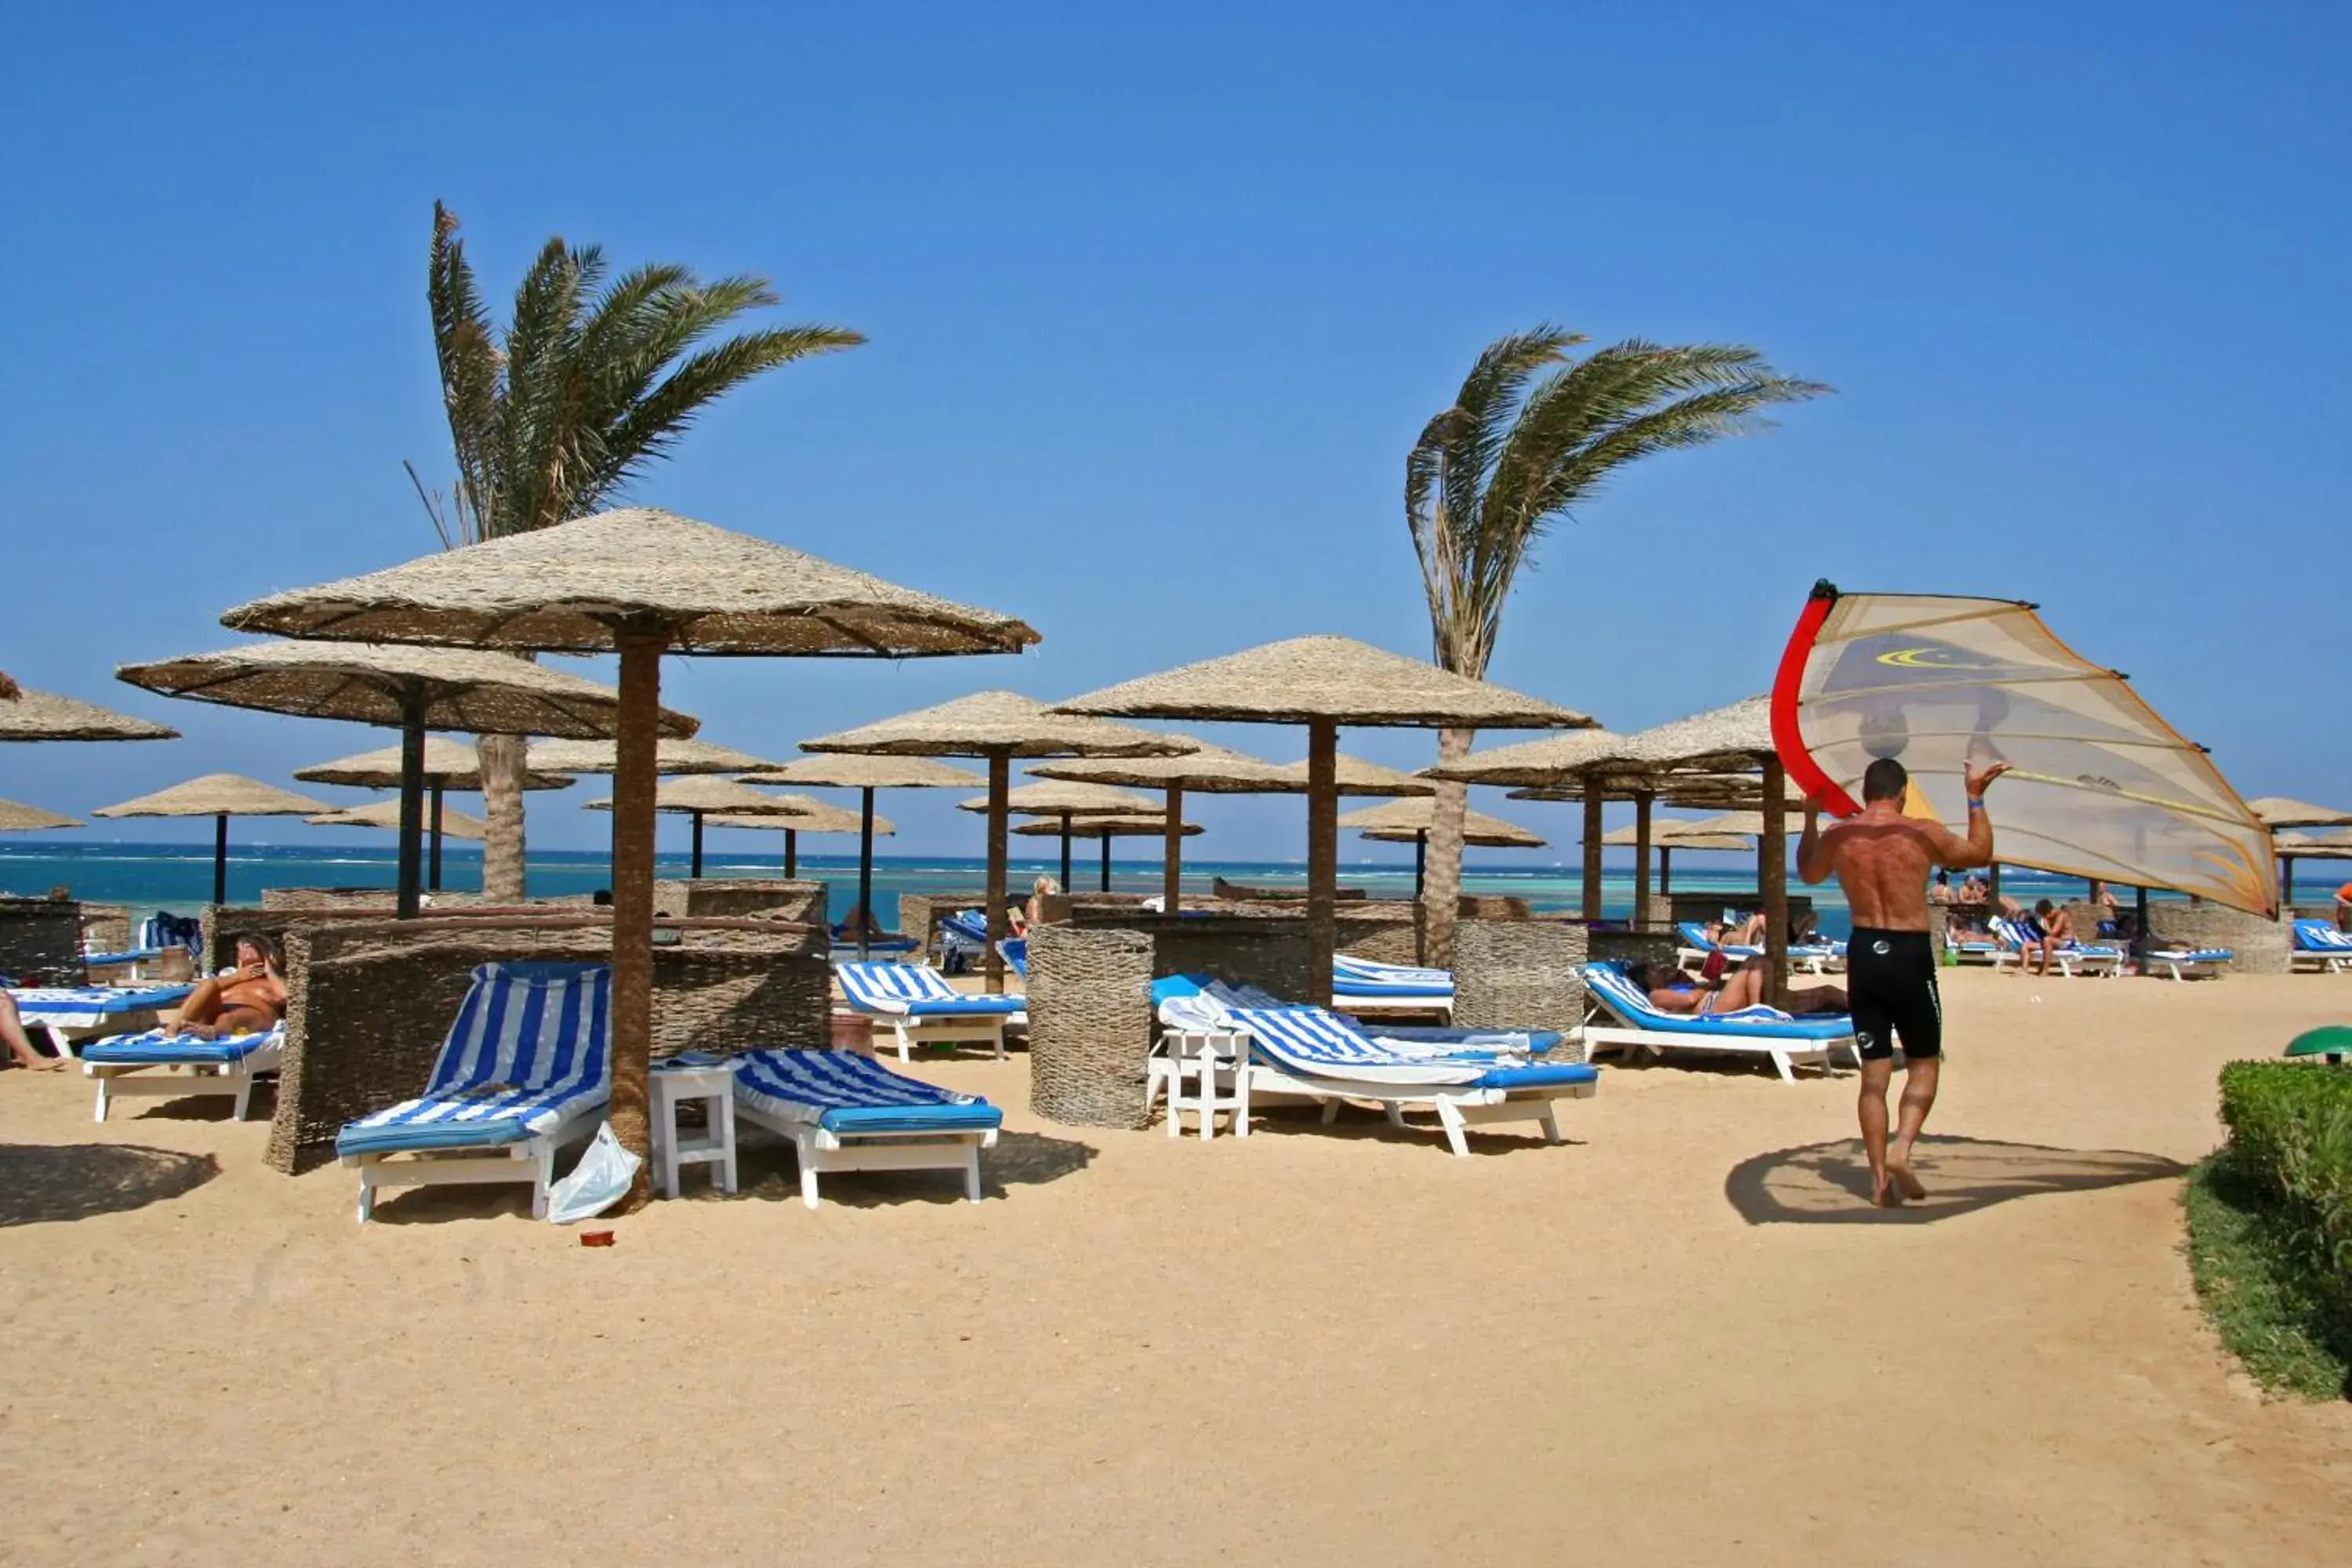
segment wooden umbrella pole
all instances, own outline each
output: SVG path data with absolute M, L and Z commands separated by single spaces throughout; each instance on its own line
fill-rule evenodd
M 1335 944 L 1337 835 L 1336 723 L 1328 719 L 1313 719 L 1308 723 L 1307 792 L 1307 912 L 1309 933 L 1307 1002 L 1328 1006 L 1331 994 Z
M 1768 999 L 1774 1006 L 1784 1005 L 1788 996 L 1788 919 L 1786 826 L 1785 822 L 1786 784 L 1783 765 L 1777 755 L 1766 758 L 1763 768 L 1762 830 L 1759 847 L 1759 882 L 1764 902 Z
M 1990 865 L 1988 874 L 1988 901 L 1998 909 L 2000 898 L 2000 864 L 1996 860 Z
M 1637 931 L 1647 931 L 1650 922 L 1650 868 L 1653 837 L 1653 816 L 1654 795 L 1647 791 L 1634 795 L 1636 819 L 1633 919 L 1633 929 Z
M 690 858 L 689 878 L 698 879 L 702 877 L 703 871 L 705 819 L 702 811 L 690 812 Z
M 1164 914 L 1175 915 L 1181 910 L 1181 881 L 1182 857 L 1182 812 L 1183 792 L 1181 784 L 1171 783 L 1165 791 L 1165 815 L 1163 847 L 1162 905 Z
M 1589 922 L 1600 921 L 1602 911 L 1602 793 L 1595 782 L 1588 779 L 1584 789 L 1582 840 L 1582 918 Z
M 430 795 L 429 835 L 430 843 L 426 883 L 428 890 L 439 891 L 443 885 L 443 847 L 445 819 L 445 785 L 436 781 L 431 785 Z
M 423 691 L 413 689 L 404 692 L 396 868 L 395 919 L 414 919 L 419 912 L 425 743 Z
M 1427 831 L 1419 831 L 1414 836 L 1414 899 L 1416 903 L 1420 902 L 1424 889 L 1427 839 Z
M 2291 912 L 2294 900 L 2294 875 L 2295 856 L 2288 855 L 2281 858 L 2282 876 L 2282 892 L 2281 899 L 2282 908 Z
M 784 830 L 784 875 L 787 879 L 795 879 L 797 876 L 797 829 L 788 827 Z
M 228 814 L 215 814 L 215 859 L 213 892 L 213 901 L 215 906 L 226 904 L 227 852 L 228 845 Z
M 613 945 L 609 1037 L 612 1074 L 608 1118 L 617 1140 L 642 1161 L 623 1208 L 629 1213 L 644 1205 L 650 1192 L 648 1076 L 650 1046 L 660 664 L 667 632 L 631 626 L 616 637 L 619 655 L 619 696 L 612 820 Z
M 873 925 L 872 906 L 873 837 L 874 832 L 874 788 L 868 786 L 862 789 L 861 816 L 861 844 L 858 905 L 856 913 L 858 953 L 860 962 L 867 960 L 869 949 L 869 928 Z
M 1659 868 L 1658 899 L 1671 902 L 1671 845 L 1660 844 L 1657 850 Z
M 990 753 L 989 766 L 985 930 L 987 941 L 982 957 L 985 991 L 992 995 L 1003 994 L 1003 960 L 998 945 L 1005 937 L 1005 909 L 1007 894 L 1009 754 L 1002 751 Z
M 1065 895 L 1070 890 L 1072 880 L 1072 815 L 1066 811 L 1060 814 L 1060 887 Z
M 1100 835 L 1098 887 L 1101 892 L 1108 893 L 1111 890 L 1111 867 L 1112 836 L 1107 828 Z

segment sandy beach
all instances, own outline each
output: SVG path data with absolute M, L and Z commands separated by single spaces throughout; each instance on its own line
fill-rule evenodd
M 1009 1125 L 978 1206 L 919 1175 L 835 1178 L 816 1214 L 796 1202 L 781 1147 L 750 1134 L 742 1195 L 655 1205 L 600 1251 L 521 1215 L 520 1191 L 429 1189 L 388 1200 L 363 1229 L 339 1168 L 289 1180 L 261 1166 L 264 1126 L 223 1121 L 214 1101 L 142 1109 L 97 1127 L 79 1078 L 0 1074 L 1 1460 L 14 1481 L 0 1551 L 8 1563 L 1101 1562 L 1592 1562 L 2162 1564 L 2340 1563 L 2352 1483 L 2352 1406 L 2265 1402 L 2234 1369 L 2197 1310 L 2180 1252 L 2179 1171 L 2216 1145 L 2215 1070 L 2352 1009 L 2352 984 L 2316 976 L 2074 983 L 1962 973 L 1948 983 L 1953 1056 L 1922 1170 L 1932 1201 L 1890 1215 L 1864 1209 L 1849 1077 L 1788 1087 L 1752 1072 L 1612 1068 L 1597 1099 L 1565 1108 L 1570 1147 L 1486 1134 L 1468 1161 L 1360 1114 L 1333 1132 L 1280 1112 L 1245 1143 L 1056 1127 L 1028 1113 L 1025 1061 L 929 1060 L 917 1071 L 1003 1103 Z

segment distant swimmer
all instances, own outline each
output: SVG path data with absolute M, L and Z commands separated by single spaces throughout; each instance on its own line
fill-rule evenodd
M 1796 865 L 1803 882 L 1817 885 L 1835 874 L 1851 909 L 1853 924 L 1848 946 L 1848 987 L 1862 1071 L 1858 1115 L 1873 1183 L 1872 1203 L 1882 1207 L 1926 1195 L 1910 1166 L 1913 1149 L 1936 1099 L 1940 1062 L 1942 1018 L 1929 927 L 1928 883 L 1937 866 L 1958 870 L 1991 865 L 1995 840 L 1982 796 L 1990 784 L 2010 769 L 2004 762 L 1967 772 L 1968 835 L 1964 839 L 1937 824 L 1908 818 L 1899 809 L 1909 784 L 1907 771 L 1894 758 L 1872 762 L 1863 776 L 1863 811 L 1853 818 L 1821 828 L 1819 801 L 1809 797 Z M 1890 1149 L 1886 1100 L 1897 1037 L 1906 1060 L 1899 1127 Z

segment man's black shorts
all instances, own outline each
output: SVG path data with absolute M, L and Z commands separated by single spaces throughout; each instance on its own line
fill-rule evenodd
M 1888 1059 L 1898 1038 L 1907 1059 L 1939 1056 L 1942 1023 L 1933 948 L 1927 932 L 1855 928 L 1850 935 L 1847 953 L 1849 989 L 1857 1049 L 1864 1060 Z

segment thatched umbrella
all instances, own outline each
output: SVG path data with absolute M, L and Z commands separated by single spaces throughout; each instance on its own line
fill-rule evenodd
M 292 635 L 587 654 L 618 652 L 622 708 L 615 770 L 613 850 L 614 936 L 611 1001 L 612 1122 L 624 1145 L 642 1157 L 649 1152 L 647 1110 L 654 907 L 655 801 L 660 658 L 668 650 L 719 656 L 919 657 L 1020 651 L 1038 637 L 1023 621 L 925 595 L 767 542 L 651 509 L 623 509 L 434 554 L 398 568 L 249 603 L 223 617 L 233 627 Z M 641 1203 L 649 1188 L 642 1165 L 629 1202 Z
M 84 826 L 80 821 L 37 807 L 0 799 L 0 831 L 35 831 Z
M 848 731 L 801 742 L 804 752 L 876 755 L 983 757 L 988 763 L 987 945 L 982 963 L 986 986 L 991 993 L 1002 993 L 1004 969 L 996 944 L 1003 936 L 1011 759 L 1062 756 L 1142 756 L 1177 754 L 1188 742 L 1122 725 L 1066 716 L 1032 699 L 1002 690 L 986 691 Z
M 425 796 L 424 744 L 427 730 L 480 734 L 550 734 L 582 737 L 610 733 L 619 719 L 619 694 L 593 681 L 506 654 L 467 648 L 381 646 L 360 642 L 276 642 L 120 668 L 116 676 L 125 682 L 181 698 L 296 716 L 395 726 L 402 731 L 400 787 L 403 816 L 398 850 L 395 914 L 404 920 L 417 913 L 421 879 Z M 691 735 L 698 721 L 664 710 L 657 718 L 664 733 Z
M 1063 839 L 1066 864 L 1066 846 L 1071 838 L 1099 840 L 1098 890 L 1108 893 L 1111 886 L 1111 849 L 1114 839 L 1124 837 L 1160 837 L 1165 840 L 1171 837 L 1164 815 L 1075 818 Z M 1065 833 L 1058 821 L 1035 821 L 1016 826 L 1011 831 L 1024 836 L 1046 837 Z M 1173 837 L 1196 837 L 1203 830 L 1198 823 L 1178 822 Z M 1063 884 L 1065 893 L 1070 889 L 1066 876 Z M 1166 912 L 1176 912 L 1170 906 Z
M 1651 847 L 1655 849 L 1658 866 L 1657 887 L 1659 899 L 1671 898 L 1671 856 L 1676 849 L 1755 853 L 1756 839 L 1734 834 L 1695 832 L 1691 829 L 1703 825 L 1670 818 L 1654 822 L 1650 837 Z M 1609 847 L 1642 848 L 1642 837 L 1638 825 L 1630 825 L 1604 834 L 1602 843 Z
M 1337 732 L 1341 726 L 1507 729 L 1589 727 L 1589 717 L 1344 637 L 1316 636 L 1277 642 L 1105 689 L 1065 703 L 1062 710 L 1076 713 L 1218 721 L 1302 723 L 1307 727 L 1309 970 L 1328 1000 L 1336 916 L 1337 852 Z
M 327 804 L 248 778 L 228 773 L 213 773 L 194 779 L 151 795 L 94 811 L 93 816 L 109 818 L 212 816 L 215 821 L 213 904 L 226 903 L 228 819 L 234 816 L 309 816 L 335 809 Z
M 477 749 L 436 735 L 427 735 L 423 750 L 423 775 L 428 793 L 425 830 L 428 837 L 425 889 L 439 891 L 443 879 L 443 841 L 445 831 L 463 838 L 480 839 L 481 833 L 457 833 L 446 826 L 460 815 L 448 812 L 445 804 L 446 792 L 478 793 L 483 788 Z M 400 788 L 404 747 L 395 745 L 294 771 L 297 781 L 370 788 Z M 567 775 L 548 773 L 528 773 L 521 787 L 540 791 L 568 788 L 574 781 Z M 389 804 L 396 816 L 397 801 Z
M 2292 904 L 2294 894 L 2294 866 L 2298 855 L 2286 852 L 2285 841 L 2277 837 L 2280 830 L 2313 827 L 2341 827 L 2352 825 L 2352 814 L 2284 797 L 2263 797 L 2247 802 L 2249 807 L 2273 833 L 2273 847 L 2278 853 L 2282 867 L 2281 906 Z
M 309 817 L 307 821 L 312 826 L 357 826 L 396 829 L 400 826 L 401 803 L 396 800 L 385 800 L 338 809 Z M 487 836 L 487 825 L 483 820 L 454 809 L 436 811 L 436 839 L 442 834 L 463 840 L 479 841 Z M 437 890 L 437 881 L 432 886 Z
M 858 896 L 856 917 L 859 960 L 866 960 L 874 921 L 872 916 L 873 836 L 877 832 L 874 796 L 877 789 L 986 786 L 986 776 L 922 757 L 839 755 L 809 755 L 784 764 L 741 774 L 741 782 L 767 785 L 856 788 L 861 791 L 860 813 L 862 819 Z
M 1430 796 L 1414 796 L 1357 811 L 1338 818 L 1339 829 L 1359 831 L 1366 838 L 1387 842 L 1411 842 L 1415 847 L 1414 899 L 1418 901 L 1423 889 L 1427 838 L 1433 824 L 1435 802 Z M 1474 811 L 1465 811 L 1463 843 L 1474 847 L 1534 848 L 1545 847 L 1545 839 L 1514 824 Z
M 736 774 L 775 767 L 773 763 L 729 747 L 700 739 L 663 739 L 656 751 L 656 775 Z M 539 740 L 530 744 L 526 764 L 534 771 L 547 773 L 610 775 L 616 771 L 616 745 L 611 741 Z
M 797 876 L 797 837 L 802 832 L 858 834 L 868 843 L 872 835 L 895 836 L 895 826 L 886 818 L 848 811 L 799 794 L 772 796 L 777 806 L 790 809 L 791 815 L 771 812 L 757 816 L 712 815 L 708 820 L 709 826 L 782 831 L 785 838 L 783 874 L 788 879 Z
M 770 795 L 730 779 L 706 775 L 688 775 L 657 782 L 654 808 L 658 812 L 688 816 L 692 820 L 689 877 L 700 879 L 703 869 L 705 817 L 711 816 L 793 818 L 804 815 L 803 806 L 816 804 Z M 603 797 L 584 802 L 584 810 L 613 811 L 614 798 Z
M 1007 810 L 1015 816 L 1051 817 L 1059 821 L 1062 842 L 1060 858 L 1061 885 L 1066 891 L 1071 879 L 1070 826 L 1074 818 L 1088 816 L 1128 816 L 1152 811 L 1155 803 L 1140 795 L 1104 784 L 1048 779 L 1010 789 L 1004 800 Z M 960 810 L 985 815 L 991 806 L 987 796 L 958 803 Z
M 16 698 L 0 703 L 0 742 L 79 742 L 165 740 L 180 738 L 178 731 L 163 725 L 114 712 L 69 698 L 21 688 Z
M 2283 869 L 2281 906 L 2287 910 L 2293 903 L 2294 868 L 2297 859 L 2336 859 L 2352 858 L 2352 834 L 2315 835 L 2297 832 L 2279 832 L 2273 835 L 2273 849 L 2281 860 Z
M 1645 929 L 1648 916 L 1649 824 L 1656 791 L 1646 773 L 1627 773 L 1622 763 L 1633 743 L 1625 737 L 1596 727 L 1488 749 L 1423 771 L 1424 776 L 1530 791 L 1515 798 L 1578 799 L 1583 803 L 1581 917 L 1590 922 L 1601 919 L 1602 903 L 1602 811 L 1612 799 L 1632 799 L 1636 808 L 1635 929 Z

